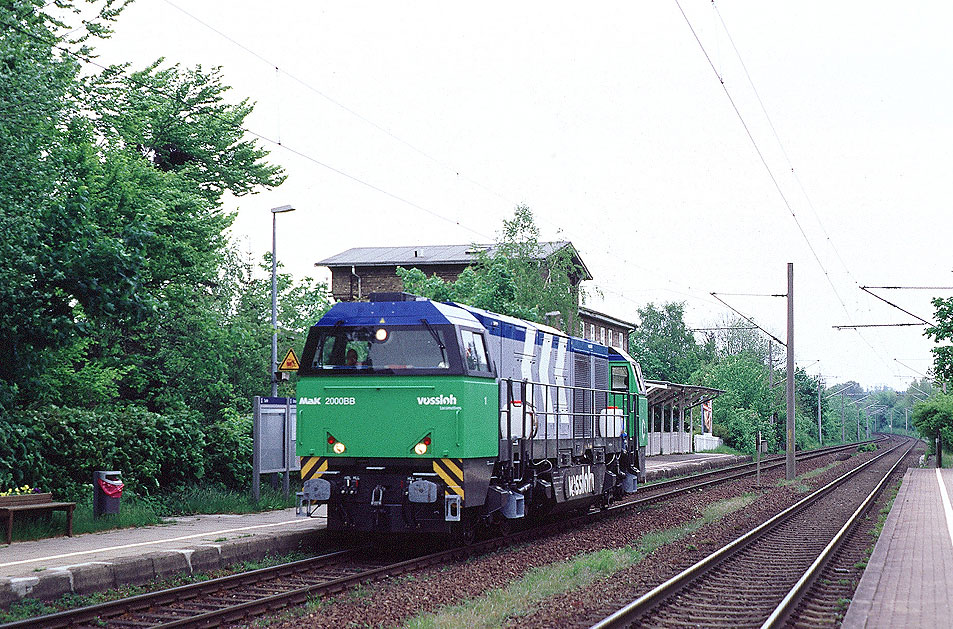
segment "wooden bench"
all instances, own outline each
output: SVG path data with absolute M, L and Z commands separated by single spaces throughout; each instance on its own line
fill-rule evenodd
M 6 542 L 9 546 L 12 542 L 13 518 L 15 513 L 62 510 L 67 513 L 66 535 L 72 537 L 73 513 L 76 502 L 56 502 L 52 500 L 52 493 L 43 494 L 29 494 L 13 496 L 0 497 L 0 518 L 6 522 Z

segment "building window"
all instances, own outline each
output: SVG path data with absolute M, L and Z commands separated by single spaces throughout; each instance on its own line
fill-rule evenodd
M 596 336 L 595 329 L 595 325 L 590 323 L 589 328 L 589 335 L 587 336 L 587 340 L 595 340 Z
M 600 343 L 604 345 L 606 344 L 606 330 L 604 327 L 600 327 Z

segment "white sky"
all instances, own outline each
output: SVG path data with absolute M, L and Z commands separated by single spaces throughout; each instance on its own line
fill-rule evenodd
M 290 177 L 279 189 L 227 202 L 239 215 L 233 232 L 258 256 L 271 248 L 271 207 L 292 203 L 298 210 L 278 217 L 279 260 L 296 276 L 315 275 L 314 262 L 352 247 L 489 242 L 518 202 L 532 207 L 545 239 L 569 239 L 577 246 L 603 295 L 590 298 L 589 306 L 635 322 L 637 308 L 651 301 L 686 301 L 690 326 L 720 324 L 728 311 L 708 293 L 785 293 L 787 261 L 795 263 L 795 359 L 830 382 L 849 380 L 901 388 L 930 366 L 929 342 L 915 326 L 836 332 L 834 325 L 912 321 L 910 317 L 861 292 L 859 285 L 953 286 L 949 222 L 953 168 L 953 46 L 949 32 L 953 5 L 937 2 L 791 2 L 679 0 L 727 90 L 729 99 L 675 2 L 558 2 L 286 2 L 139 0 L 122 14 L 112 40 L 97 45 L 100 63 L 131 61 L 136 69 L 161 56 L 184 65 L 222 66 L 236 100 L 247 96 L 258 104 L 246 127 L 282 145 L 263 143 Z M 725 300 L 783 339 L 786 319 L 784 299 L 725 295 Z M 929 320 L 931 291 L 879 291 L 880 295 Z M 780 194 L 745 130 L 746 124 L 778 183 Z

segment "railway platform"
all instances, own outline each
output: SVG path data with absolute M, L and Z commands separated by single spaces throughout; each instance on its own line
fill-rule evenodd
M 0 547 L 0 608 L 24 597 L 50 599 L 69 593 L 85 594 L 128 584 L 137 585 L 183 573 L 210 571 L 245 560 L 256 560 L 268 555 L 311 550 L 316 542 L 315 531 L 324 527 L 324 518 L 295 518 L 295 508 L 276 511 L 238 515 L 204 515 L 172 518 L 162 525 L 122 529 L 64 537 L 18 542 Z
M 848 629 L 891 627 L 949 627 L 953 620 L 953 510 L 953 470 L 912 468 L 906 472 L 901 487 L 844 619 L 842 627 Z
M 715 469 L 738 463 L 752 461 L 751 457 L 726 454 L 701 452 L 701 453 L 655 455 L 646 457 L 646 482 L 677 476 Z

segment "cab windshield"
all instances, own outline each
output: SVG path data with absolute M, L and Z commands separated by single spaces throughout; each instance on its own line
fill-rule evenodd
M 456 339 L 451 326 L 436 326 L 424 324 L 420 326 L 397 326 L 349 327 L 339 326 L 312 331 L 305 348 L 302 364 L 303 370 L 312 373 L 349 370 L 357 372 L 405 372 L 449 373 L 463 367 L 459 359 Z

